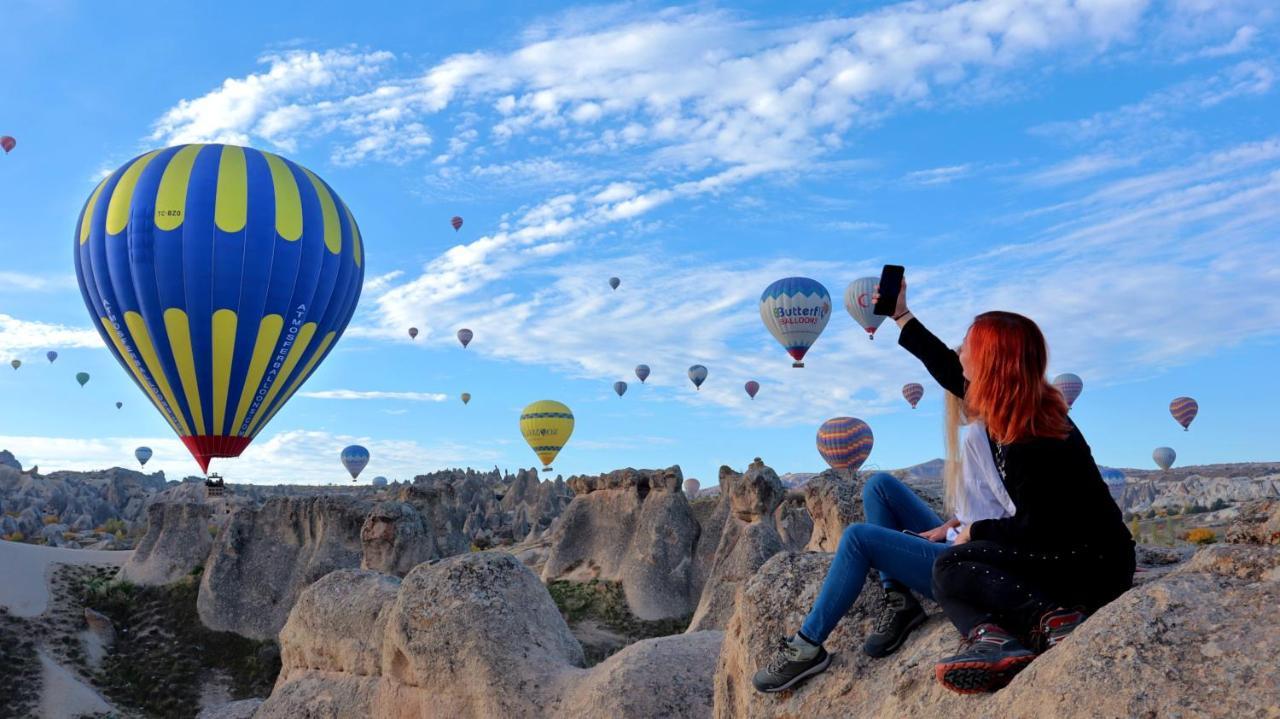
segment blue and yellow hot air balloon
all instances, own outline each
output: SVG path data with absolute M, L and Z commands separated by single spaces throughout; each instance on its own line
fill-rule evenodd
M 772 283 L 762 293 L 759 306 L 760 315 L 764 325 L 794 360 L 792 367 L 803 368 L 805 355 L 826 327 L 831 315 L 831 298 L 825 287 L 817 281 L 802 277 L 787 277 Z
M 311 171 L 274 154 L 231 145 L 190 144 L 149 152 L 128 162 L 97 185 L 83 209 L 75 231 L 75 266 L 84 301 L 104 342 L 206 471 L 211 457 L 237 457 L 331 352 L 356 308 L 363 279 L 363 244 L 351 212 L 334 191 Z
M 519 423 L 521 432 L 524 438 L 543 464 L 543 472 L 552 472 L 551 464 L 568 441 L 574 429 L 574 417 L 569 407 L 559 402 L 551 400 L 540 400 L 532 403 L 525 407 L 521 414 Z

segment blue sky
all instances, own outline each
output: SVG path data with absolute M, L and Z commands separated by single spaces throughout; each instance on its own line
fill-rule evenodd
M 126 464 L 138 443 L 157 451 L 149 466 L 181 477 L 198 469 L 93 332 L 73 278 L 71 231 L 78 211 L 98 179 L 141 151 L 185 141 L 227 141 L 276 151 L 315 170 L 339 192 L 360 221 L 369 260 L 360 308 L 337 349 L 241 459 L 213 464 L 235 481 L 340 481 L 339 449 L 358 440 L 373 453 L 365 476 L 403 477 L 447 466 L 533 466 L 516 424 L 522 405 L 553 397 L 574 408 L 578 429 L 554 466 L 564 474 L 680 464 L 687 475 L 713 482 L 719 464 L 742 467 L 757 455 L 782 472 L 820 469 L 813 435 L 824 418 L 848 414 L 869 421 L 877 438 L 868 466 L 899 467 L 941 455 L 940 390 L 896 343 L 897 329 L 887 323 L 871 343 L 840 310 L 798 371 L 760 323 L 756 302 L 769 281 L 794 274 L 816 278 L 838 297 L 849 282 L 892 262 L 906 265 L 913 310 L 945 339 L 958 343 L 974 313 L 995 308 L 1024 312 L 1041 323 L 1051 343 L 1051 372 L 1076 371 L 1086 382 L 1073 414 L 1103 464 L 1148 467 L 1153 446 L 1174 446 L 1179 464 L 1275 459 L 1280 272 L 1279 12 L 1269 0 L 977 0 L 963 2 L 793 4 L 600 5 L 562 6 L 475 2 L 438 7 L 311 2 L 305 8 L 241 2 L 177 9 L 170 4 L 19 3 L 6 11 L 0 129 L 20 144 L 0 162 L 0 357 L 24 359 L 21 371 L 0 370 L 0 444 L 45 470 Z M 1198 398 L 1202 413 L 1187 434 L 1167 415 L 1168 400 L 1184 393 Z M 925 398 L 913 412 L 899 394 L 910 380 L 925 384 Z M 711 369 L 700 393 L 684 377 L 694 362 Z M 464 325 L 477 333 L 465 352 L 453 336 Z M 646 386 L 630 373 L 641 361 L 654 368 Z M 763 386 L 754 402 L 741 389 L 751 378 Z M 617 378 L 632 385 L 623 399 L 612 394 Z M 83 390 L 72 379 L 82 369 L 94 377 Z

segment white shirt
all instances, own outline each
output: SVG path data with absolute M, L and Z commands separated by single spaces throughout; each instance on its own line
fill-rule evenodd
M 947 541 L 952 542 L 966 526 L 975 521 L 1013 516 L 1016 508 L 1005 488 L 996 466 L 984 424 L 976 421 L 968 425 L 961 450 L 962 475 L 960 495 L 956 499 L 955 513 L 962 526 L 948 529 Z

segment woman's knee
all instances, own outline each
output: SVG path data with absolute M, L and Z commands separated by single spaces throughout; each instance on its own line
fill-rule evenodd
M 862 492 L 863 500 L 864 504 L 874 500 L 870 499 L 875 496 L 882 496 L 885 488 L 887 484 L 896 483 L 899 481 L 892 475 L 885 472 L 877 472 L 868 476 L 864 484 Z
M 847 526 L 842 534 L 838 548 L 838 552 L 863 552 L 871 525 L 863 523 L 857 523 Z

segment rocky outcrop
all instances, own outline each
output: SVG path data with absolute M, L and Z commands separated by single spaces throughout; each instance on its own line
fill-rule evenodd
M 860 644 L 871 624 L 877 593 L 865 591 L 825 644 L 835 655 L 830 669 L 796 691 L 761 696 L 751 687 L 750 677 L 767 658 L 778 638 L 795 631 L 811 606 L 831 560 L 827 554 L 779 554 L 744 585 L 729 625 L 715 680 L 715 716 L 724 719 L 790 716 L 909 716 L 1076 717 L 1271 716 L 1280 704 L 1280 674 L 1272 670 L 1280 658 L 1280 547 L 1221 544 L 1203 549 L 1183 564 L 1138 574 L 1139 585 L 1096 613 L 1064 643 L 1037 660 L 1004 689 L 992 695 L 960 696 L 943 689 L 933 678 L 932 663 L 953 651 L 959 635 L 936 611 L 894 656 L 874 661 L 861 654 Z M 1176 562 L 1176 553 L 1143 552 L 1141 558 L 1163 557 Z
M 1227 528 L 1226 538 L 1229 543 L 1247 544 L 1280 545 L 1280 500 L 1263 500 L 1247 503 L 1241 506 L 1236 521 Z
M 568 483 L 576 496 L 551 531 L 549 552 L 542 573 L 543 581 L 601 579 L 621 582 L 632 613 L 641 619 L 653 620 L 687 616 L 693 612 L 697 598 L 692 594 L 694 553 L 701 530 L 681 489 L 683 479 L 678 466 L 664 470 L 619 470 L 605 475 L 571 478 Z
M 813 526 L 806 550 L 820 552 L 834 552 L 838 546 L 840 538 L 845 528 L 853 523 L 863 521 L 864 516 L 861 493 L 863 484 L 860 478 L 848 479 L 833 470 L 828 470 L 804 484 L 803 489 L 808 512 L 812 519 Z
M 1144 511 L 1152 509 L 1177 509 L 1198 504 L 1206 507 L 1218 500 L 1231 503 L 1280 498 L 1280 474 L 1273 466 L 1270 472 L 1250 471 L 1241 465 L 1227 465 L 1215 472 L 1208 472 L 1209 467 L 1185 468 L 1176 475 L 1177 470 L 1170 470 L 1169 474 L 1125 471 L 1127 480 L 1123 491 L 1121 506 L 1125 511 Z
M 228 525 L 220 532 L 202 578 L 197 601 L 198 612 L 205 626 L 257 639 L 273 638 L 280 631 L 301 591 L 319 578 L 337 569 L 359 567 L 362 559 L 361 527 L 372 506 L 366 501 L 345 496 L 275 497 L 256 509 L 244 508 L 234 513 Z
M 253 698 L 230 702 L 201 710 L 195 719 L 253 719 L 256 712 L 263 702 L 262 699 Z
M 774 519 L 785 548 L 789 551 L 803 551 L 812 536 L 814 525 L 813 520 L 807 509 L 805 497 L 803 491 L 793 490 L 788 492 L 784 500 L 774 512 Z
M 14 470 L 20 473 L 23 469 L 21 464 L 9 450 L 0 450 L 0 467 L 6 467 Z
M 403 502 L 390 501 L 377 504 L 365 519 L 360 532 L 363 556 L 361 563 L 362 568 L 399 576 L 403 576 L 417 564 L 458 552 L 457 545 L 462 539 L 461 534 L 455 532 L 457 538 L 448 537 L 443 543 L 437 535 L 450 533 L 450 527 L 437 528 L 430 526 L 421 513 L 411 505 Z
M 710 632 L 640 641 L 588 671 L 581 668 L 584 654 L 536 575 L 512 556 L 498 551 L 467 554 L 416 567 L 402 580 L 363 570 L 338 570 L 305 590 L 281 635 L 283 668 L 274 690 L 255 716 L 259 719 L 291 717 L 426 716 L 523 718 L 528 717 L 705 717 L 710 710 L 711 678 L 722 634 Z
M 729 506 L 729 516 L 724 524 L 710 572 L 688 630 L 694 632 L 710 629 L 722 629 L 733 614 L 738 586 L 747 580 L 773 555 L 783 550 L 784 544 L 775 524 L 774 514 L 785 493 L 777 474 L 757 458 L 744 475 L 721 476 L 722 496 L 726 496 Z
M 120 578 L 142 585 L 162 585 L 171 583 L 188 575 L 195 569 L 204 565 L 209 556 L 213 541 L 209 530 L 212 514 L 211 506 L 200 503 L 154 502 L 147 509 L 147 532 L 120 571 Z

